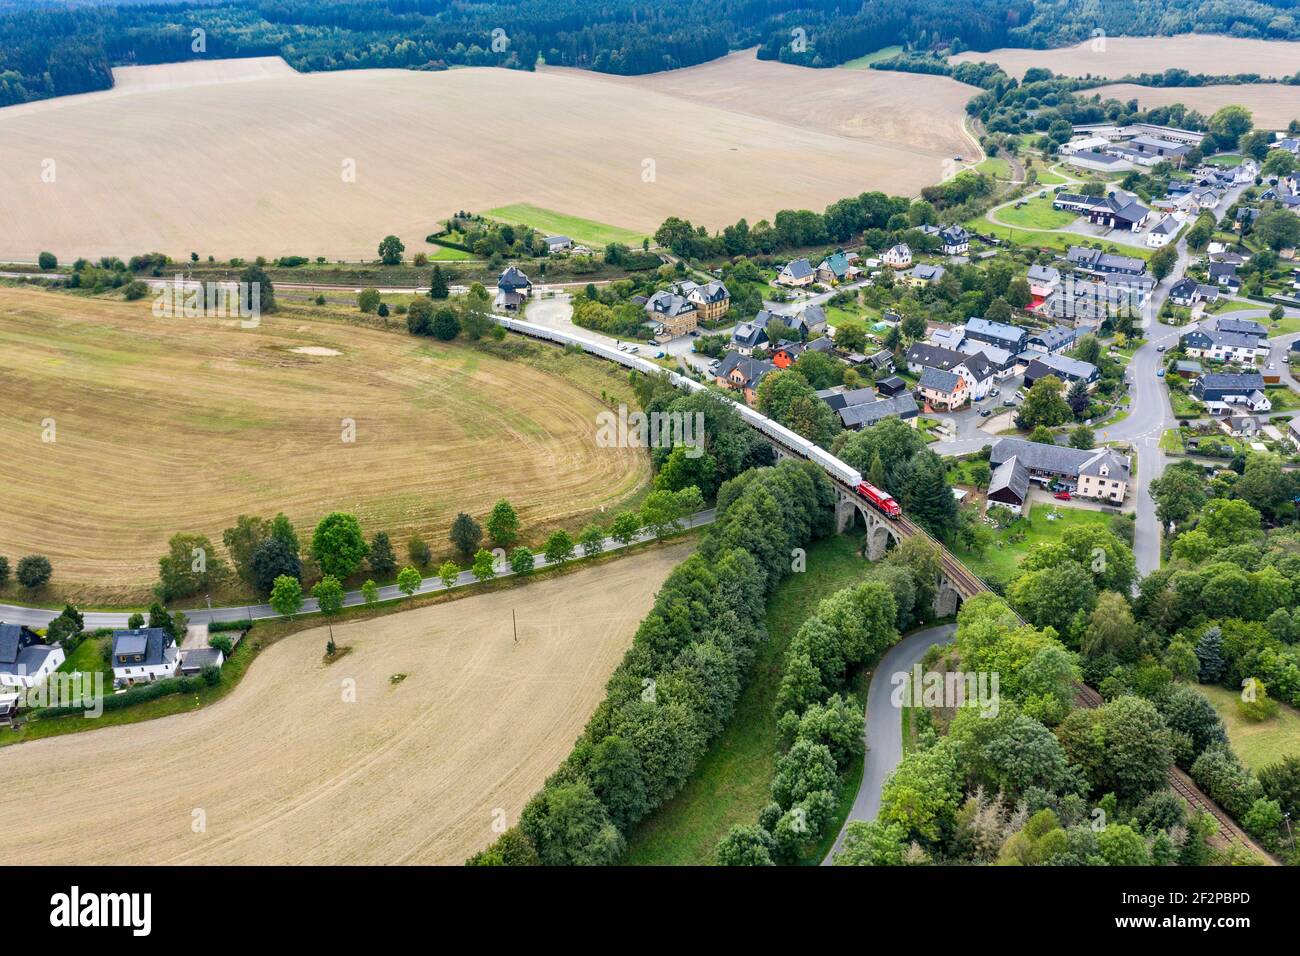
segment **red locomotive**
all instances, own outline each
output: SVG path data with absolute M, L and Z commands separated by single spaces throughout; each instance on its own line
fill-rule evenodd
M 864 481 L 857 486 L 857 492 L 863 497 L 878 511 L 890 518 L 899 518 L 902 513 L 901 505 L 888 493 Z

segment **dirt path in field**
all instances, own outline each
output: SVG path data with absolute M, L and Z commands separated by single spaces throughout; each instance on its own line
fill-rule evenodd
M 214 706 L 191 714 L 26 743 L 0 751 L 0 775 L 7 783 L 0 809 L 0 857 L 12 863 L 79 864 L 315 864 L 412 863 L 457 864 L 495 839 L 494 819 L 514 825 L 524 804 L 570 750 L 666 575 L 692 548 L 683 544 L 651 550 L 583 571 L 505 591 L 334 628 L 335 641 L 353 651 L 327 667 L 321 660 L 327 632 L 319 628 L 292 636 L 265 650 L 237 689 Z M 512 608 L 518 613 L 518 645 L 512 640 Z M 355 683 L 355 703 L 344 702 L 348 681 Z M 196 819 L 205 820 L 206 832 L 194 832 Z

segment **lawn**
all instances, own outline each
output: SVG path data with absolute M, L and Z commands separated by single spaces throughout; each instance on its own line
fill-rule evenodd
M 1021 559 L 1036 544 L 1057 542 L 1068 528 L 1093 524 L 1108 528 L 1112 518 L 1110 513 L 1081 508 L 1038 502 L 1031 506 L 1028 515 L 1019 518 L 1006 528 L 994 531 L 994 541 L 980 557 L 959 545 L 954 551 L 970 569 L 987 581 L 1009 581 L 1014 575 Z M 1014 540 L 1023 534 L 1023 540 Z
M 976 171 L 994 178 L 1005 180 L 1010 177 L 1010 165 L 1003 157 L 987 157 L 975 167 Z
M 549 235 L 565 235 L 596 250 L 612 243 L 622 243 L 632 246 L 641 246 L 646 236 L 631 230 L 564 214 L 525 203 L 518 203 L 487 210 L 483 215 L 489 218 L 509 223 L 530 226 Z
M 474 255 L 465 251 L 435 244 L 434 251 L 426 251 L 425 254 L 431 261 L 462 261 L 472 259 Z
M 1180 454 L 1185 451 L 1181 433 L 1178 429 L 1168 429 L 1162 433 L 1159 443 L 1159 447 L 1163 450 L 1171 453 Z
M 61 673 L 80 673 L 86 677 L 97 672 L 102 673 L 104 682 L 98 692 L 111 694 L 113 682 L 112 670 L 105 658 L 104 647 L 111 638 L 87 636 L 73 653 L 57 670 Z M 83 695 L 93 695 L 97 690 L 91 685 L 85 685 L 82 689 Z
M 1059 185 L 1067 182 L 1068 180 L 1057 173 L 1038 165 L 1033 167 L 1037 172 L 1037 183 L 1041 185 Z
M 1067 211 L 1052 209 L 1052 199 L 1035 197 L 1026 201 L 1026 206 L 1019 208 L 1013 205 L 991 213 L 999 222 L 1025 229 L 1037 230 L 1042 229 L 1058 229 L 1070 224 L 1076 217 Z
M 1300 407 L 1300 397 L 1286 385 L 1268 386 L 1264 389 L 1274 411 L 1283 411 L 1292 410 Z
M 892 58 L 902 52 L 902 48 L 899 44 L 885 47 L 863 56 L 852 59 L 841 64 L 841 68 L 858 69 L 865 69 L 870 68 L 871 64 Z
M 856 554 L 857 536 L 835 536 L 808 547 L 807 572 L 788 576 L 768 601 L 767 626 L 770 639 L 758 648 L 750 679 L 727 726 L 704 757 L 683 790 L 630 833 L 625 865 L 712 865 L 716 844 L 734 824 L 752 824 L 768 801 L 777 748 L 775 700 L 782 676 L 781 664 L 789 640 L 822 599 L 860 579 L 870 566 Z M 832 841 L 860 783 L 861 763 L 847 773 L 839 797 L 840 815 L 828 832 Z M 859 704 L 865 704 L 866 674 L 854 682 Z
M 1300 711 L 1280 703 L 1280 713 L 1274 718 L 1257 723 L 1244 719 L 1238 711 L 1239 694 L 1233 690 L 1215 685 L 1199 685 L 1197 689 L 1209 699 L 1223 720 L 1233 749 L 1245 764 L 1255 771 L 1291 755 L 1300 755 Z

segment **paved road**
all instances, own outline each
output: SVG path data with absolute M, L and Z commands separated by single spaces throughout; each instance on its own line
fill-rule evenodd
M 184 610 L 192 623 L 202 623 L 269 619 L 282 616 L 267 604 Z M 34 627 L 44 627 L 61 612 L 55 610 L 0 604 L 0 621 Z M 131 612 L 103 612 L 89 611 L 84 613 L 86 629 L 126 627 Z M 715 509 L 706 509 L 680 522 L 685 529 L 710 524 L 715 518 Z M 416 594 L 425 594 L 448 590 L 437 576 L 423 578 Z M 379 601 L 400 600 L 405 596 L 395 584 L 379 588 Z M 359 590 L 346 592 L 344 606 L 349 607 L 364 604 L 364 598 Z M 461 572 L 453 588 L 478 583 L 477 577 L 467 570 Z M 607 537 L 604 552 L 619 551 L 629 546 Z M 316 598 L 307 598 L 300 613 L 310 613 L 319 610 Z M 534 556 L 534 567 L 538 569 L 550 566 L 542 554 Z M 632 544 L 652 540 L 653 534 L 644 531 Z M 507 567 L 498 571 L 498 577 L 506 577 L 515 573 Z
M 892 704 L 893 675 L 911 671 L 931 646 L 950 642 L 955 631 L 955 624 L 945 624 L 910 634 L 885 653 L 875 669 L 869 686 L 864 733 L 867 746 L 862 783 L 845 823 L 874 820 L 879 811 L 882 786 L 902 758 L 901 711 Z M 821 865 L 829 865 L 842 845 L 846 832 L 842 829 L 831 851 Z

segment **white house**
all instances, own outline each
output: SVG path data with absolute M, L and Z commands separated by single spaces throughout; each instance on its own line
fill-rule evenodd
M 66 656 L 61 646 L 44 644 L 36 633 L 25 627 L 14 624 L 0 624 L 0 686 L 31 688 L 42 684 L 65 660 Z
M 815 278 L 815 272 L 806 257 L 789 261 L 782 269 L 776 279 L 776 283 L 791 287 L 800 287 L 811 285 Z
M 895 269 L 902 269 L 910 267 L 912 263 L 912 251 L 906 243 L 899 243 L 885 252 L 883 256 L 883 263 Z
M 118 630 L 113 633 L 111 659 L 115 684 L 126 685 L 151 682 L 156 680 L 176 676 L 179 664 L 179 651 L 171 636 L 161 628 L 140 628 L 131 630 Z
M 1151 229 L 1146 238 L 1146 246 L 1153 248 L 1159 248 L 1168 244 L 1182 227 L 1174 215 L 1167 215 Z

